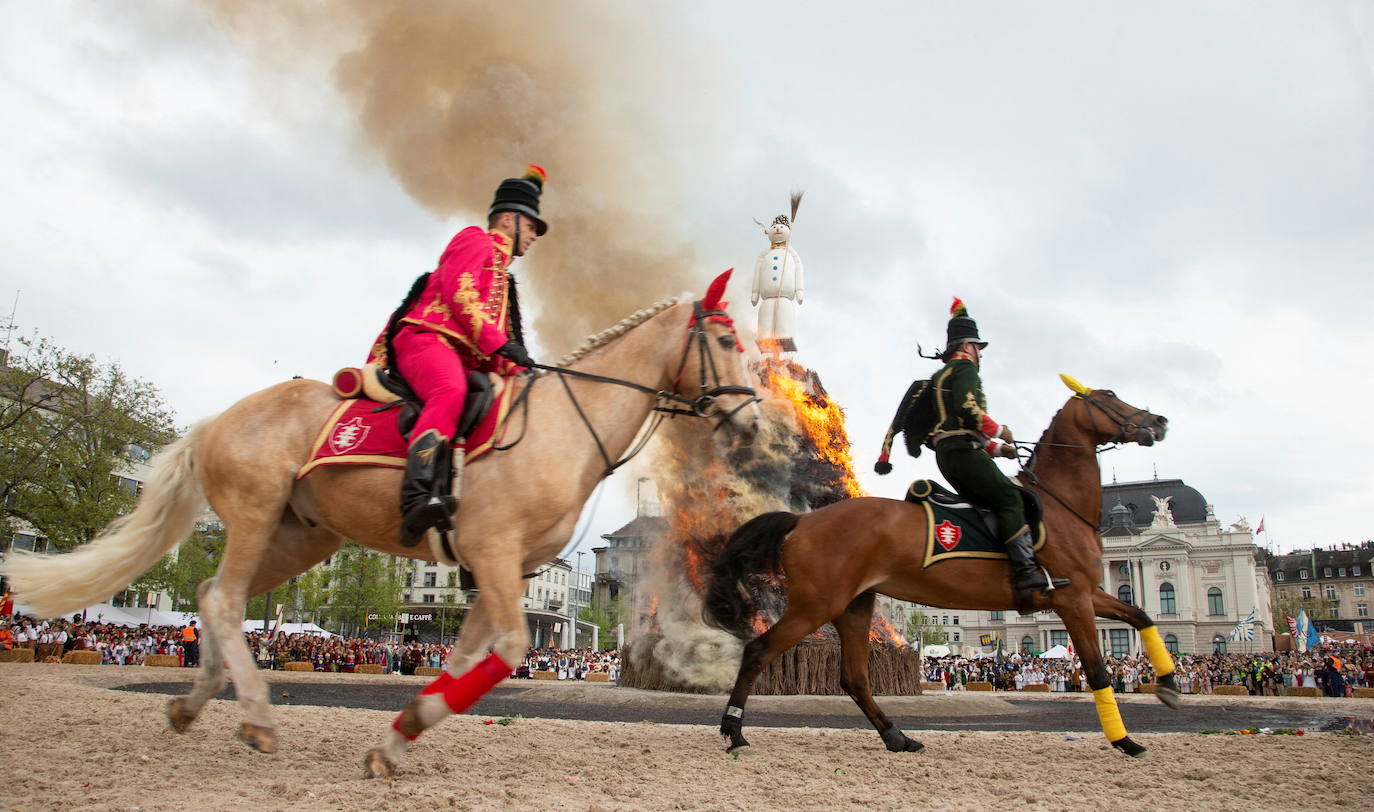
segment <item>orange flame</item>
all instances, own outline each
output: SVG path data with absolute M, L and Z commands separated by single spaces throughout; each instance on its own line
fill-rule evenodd
M 890 645 L 899 648 L 908 648 L 909 644 L 884 617 L 876 613 L 872 616 L 869 637 L 870 643 L 877 643 Z
M 759 369 L 764 385 L 781 396 L 790 403 L 799 426 L 817 450 L 818 458 L 835 466 L 843 472 L 837 481 L 849 498 L 865 495 L 855 476 L 843 411 L 825 392 L 811 393 L 802 380 L 806 370 L 795 363 L 786 362 L 781 364 L 768 362 Z

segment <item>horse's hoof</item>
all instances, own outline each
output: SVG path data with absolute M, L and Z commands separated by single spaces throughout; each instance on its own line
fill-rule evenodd
M 887 748 L 892 752 L 919 752 L 924 749 L 924 745 L 920 742 L 905 736 L 905 740 L 901 746 Z
M 383 778 L 391 780 L 395 778 L 395 764 L 386 756 L 381 748 L 373 748 L 367 752 L 364 762 L 365 772 L 365 778 L 372 779 Z
M 176 733 L 185 733 L 195 719 L 195 715 L 186 709 L 184 696 L 171 699 L 167 706 L 167 715 L 169 724 Z
M 274 729 L 245 722 L 241 724 L 238 735 L 240 739 L 253 749 L 263 753 L 274 753 L 276 749 L 276 738 Z
M 1161 685 L 1156 690 L 1156 696 L 1161 702 L 1171 709 L 1178 709 L 1181 703 L 1181 696 L 1178 691 Z
M 747 743 L 742 745 L 734 745 L 728 748 L 726 752 L 729 757 L 733 759 L 739 759 L 751 755 L 752 751 L 751 747 Z
M 1122 739 L 1111 742 L 1112 746 L 1120 750 L 1127 755 L 1136 758 L 1143 758 L 1148 757 L 1148 753 L 1147 749 L 1136 743 L 1128 737 L 1123 737 Z

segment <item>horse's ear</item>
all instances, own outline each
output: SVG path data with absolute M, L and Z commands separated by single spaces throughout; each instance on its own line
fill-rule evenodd
M 715 311 L 723 309 L 722 297 L 734 268 L 730 268 L 716 278 L 710 285 L 706 294 L 701 303 L 704 311 Z
M 1092 390 L 1082 384 L 1074 378 L 1062 372 L 1059 376 L 1062 382 L 1072 391 L 1076 394 L 1082 396 L 1088 395 Z

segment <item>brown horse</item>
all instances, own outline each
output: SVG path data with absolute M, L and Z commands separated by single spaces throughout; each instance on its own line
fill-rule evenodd
M 450 714 L 459 712 L 508 675 L 528 650 L 528 632 L 521 608 L 522 576 L 554 557 L 569 539 L 586 498 L 628 449 L 653 411 L 704 417 L 737 440 L 748 440 L 757 428 L 756 402 L 721 295 L 729 272 L 715 281 L 703 302 L 662 302 L 589 339 L 555 380 L 538 387 L 529 379 L 527 405 L 511 408 L 522 440 L 509 451 L 488 455 L 469 469 L 457 518 L 457 554 L 481 588 L 442 676 L 405 707 L 381 745 L 368 752 L 364 765 L 370 777 L 391 776 L 409 741 Z M 277 748 L 266 687 L 240 631 L 247 597 L 270 590 L 336 553 L 345 537 L 383 553 L 432 560 L 430 548 L 400 545 L 399 469 L 332 465 L 297 481 L 296 474 L 311 456 L 314 439 L 339 400 L 327 384 L 299 379 L 262 390 L 197 426 L 162 453 L 135 511 L 88 545 L 64 556 L 15 555 L 7 566 L 17 592 L 40 614 L 53 617 L 99 601 L 122 589 L 186 537 L 207 501 L 224 523 L 228 538 L 217 574 L 199 586 L 199 610 L 204 623 L 201 666 L 190 695 L 171 700 L 167 713 L 174 730 L 184 731 L 231 676 L 246 717 L 238 735 L 253 748 L 269 753 Z
M 842 501 L 805 515 L 777 512 L 757 516 L 735 531 L 715 560 L 705 602 L 706 621 L 746 640 L 758 605 L 753 587 L 759 577 L 784 576 L 787 609 L 773 626 L 746 644 L 738 676 L 719 729 L 733 751 L 748 745 L 743 735 L 743 709 L 758 675 L 772 660 L 829 621 L 837 629 L 842 651 L 841 685 L 875 727 L 889 750 L 915 752 L 924 747 L 895 726 L 874 701 L 868 682 L 870 624 L 876 593 L 929 606 L 971 610 L 1010 610 L 1016 606 L 1006 560 L 961 557 L 923 569 L 926 518 L 920 506 L 899 500 L 865 497 Z M 1146 613 L 1102 591 L 1102 545 L 1097 529 L 1102 493 L 1096 449 L 1104 444 L 1134 441 L 1147 446 L 1165 436 L 1166 419 L 1125 404 L 1110 390 L 1090 390 L 1064 375 L 1075 394 L 1051 421 L 1022 476 L 1022 483 L 1041 495 L 1048 541 L 1038 557 L 1052 575 L 1070 579 L 1070 586 L 1039 596 L 1035 609 L 1053 609 L 1066 625 L 1091 685 L 1102 726 L 1112 745 L 1135 757 L 1146 750 L 1126 736 L 1099 647 L 1095 616 L 1119 619 L 1139 630 L 1158 679 L 1158 698 L 1176 708 L 1173 660 Z

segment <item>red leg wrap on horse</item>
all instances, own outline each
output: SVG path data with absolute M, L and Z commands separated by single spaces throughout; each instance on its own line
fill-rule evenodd
M 496 653 L 492 653 L 460 677 L 454 678 L 446 671 L 420 692 L 420 696 L 435 694 L 440 694 L 452 713 L 460 713 L 468 709 L 483 695 L 510 675 L 513 670 Z M 411 709 L 407 708 L 393 722 L 393 729 L 409 740 L 414 740 L 419 735 L 410 735 L 403 729 L 402 720 Z

